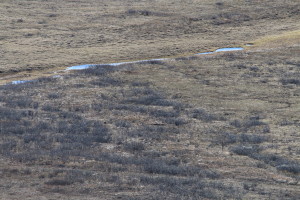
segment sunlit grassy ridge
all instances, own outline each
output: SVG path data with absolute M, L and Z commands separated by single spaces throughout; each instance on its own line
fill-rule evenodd
M 288 31 L 278 35 L 269 35 L 258 39 L 253 42 L 253 46 L 247 47 L 250 48 L 267 48 L 282 47 L 298 45 L 300 44 L 300 30 L 297 30 L 293 31 Z

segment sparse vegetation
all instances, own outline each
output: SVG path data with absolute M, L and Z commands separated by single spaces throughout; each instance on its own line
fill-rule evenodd
M 269 113 L 248 113 L 242 117 L 231 116 L 226 112 L 216 112 L 205 106 L 187 104 L 180 95 L 167 94 L 163 92 L 164 87 L 159 87 L 153 82 L 136 80 L 132 81 L 123 75 L 133 76 L 127 72 L 156 67 L 160 70 L 169 70 L 171 74 L 177 66 L 170 68 L 165 63 L 147 63 L 115 67 L 100 65 L 65 76 L 64 80 L 45 78 L 22 85 L 9 85 L 1 87 L 0 105 L 1 115 L 1 138 L 0 151 L 1 155 L 16 162 L 41 166 L 57 166 L 59 171 L 39 174 L 38 179 L 43 179 L 43 191 L 48 187 L 62 187 L 67 189 L 57 190 L 48 190 L 64 194 L 70 189 L 76 196 L 82 190 L 88 195 L 98 194 L 94 188 L 83 189 L 81 185 L 87 182 L 95 184 L 100 181 L 104 184 L 113 186 L 116 191 L 131 191 L 138 185 L 143 185 L 144 189 L 139 190 L 140 194 L 148 194 L 155 189 L 156 193 L 152 194 L 152 198 L 158 198 L 165 193 L 171 198 L 195 198 L 201 197 L 209 199 L 230 198 L 242 198 L 250 194 L 260 196 L 267 196 L 272 192 L 257 193 L 253 183 L 234 180 L 234 186 L 230 186 L 224 181 L 225 174 L 217 167 L 208 167 L 195 162 L 202 144 L 207 146 L 207 152 L 222 148 L 222 152 L 230 151 L 232 157 L 239 157 L 248 158 L 260 162 L 255 166 L 267 173 L 270 167 L 274 167 L 278 173 L 291 177 L 299 175 L 299 162 L 292 156 L 289 160 L 282 155 L 268 152 L 274 148 L 272 131 L 274 126 L 266 122 Z M 281 121 L 277 122 L 278 126 L 285 127 L 294 126 L 296 122 L 288 123 L 286 115 Z M 199 59 L 178 60 L 175 62 L 189 62 L 192 70 L 194 63 L 199 63 Z M 186 143 L 192 145 L 200 145 L 193 150 L 188 150 Z M 122 195 L 122 198 L 135 198 L 135 195 Z M 217 83 L 210 79 L 208 84 L 212 86 Z M 77 95 L 75 100 L 68 101 L 73 95 Z M 68 171 L 68 166 L 73 166 L 74 171 Z M 186 73 L 182 68 L 178 68 L 180 73 Z M 199 134 L 206 139 L 197 138 Z M 74 191 L 71 187 L 82 189 Z M 224 55 L 224 59 L 228 60 L 228 55 Z M 289 147 L 289 154 L 294 150 Z M 196 80 L 203 77 L 195 76 Z M 197 133 L 198 126 L 202 126 Z M 179 146 L 173 149 L 172 145 Z M 224 85 L 230 84 L 224 81 Z
M 0 71 L 1 75 L 0 88 L 0 199 L 202 199 L 298 199 L 300 175 L 299 146 L 299 55 L 299 31 L 288 31 L 298 29 L 298 4 L 294 1 L 270 1 L 260 2 L 259 8 L 254 1 L 196 1 L 187 4 L 180 1 L 94 1 L 27 1 L 21 0 L 13 3 L 6 1 L 0 2 L 0 10 L 3 15 L 0 43 L 2 56 Z M 59 66 L 68 66 L 86 63 L 106 63 L 139 59 L 146 61 L 120 65 L 95 65 L 85 70 L 65 71 Z M 200 55 L 193 54 L 198 52 L 213 51 L 218 47 L 244 46 L 245 51 Z M 19 84 L 3 84 L 17 79 L 30 81 Z M 173 57 L 165 60 L 146 60 L 160 57 Z M 269 36 L 270 32 L 279 36 Z

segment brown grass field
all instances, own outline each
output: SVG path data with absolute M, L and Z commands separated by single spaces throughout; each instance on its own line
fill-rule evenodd
M 45 1 L 41 0 L 28 1 L 22 0 L 1 0 L 0 5 L 1 20 L 0 25 L 0 35 L 1 55 L 0 72 L 4 74 L 21 71 L 27 71 L 29 75 L 36 69 L 59 68 L 74 65 L 90 63 L 106 63 L 122 61 L 175 56 L 204 51 L 221 47 L 241 45 L 264 36 L 275 35 L 288 31 L 299 30 L 299 4 L 298 0 L 280 1 L 242 1 L 238 0 L 222 1 L 199 0 L 181 1 L 139 1 L 121 0 L 111 1 L 107 0 L 99 1 L 67 0 L 63 1 L 49 0 Z
M 7 200 L 74 199 L 78 200 L 117 199 L 133 200 L 142 199 L 295 199 L 300 199 L 300 24 L 300 5 L 297 0 L 275 1 L 235 0 L 221 1 L 166 1 L 158 0 L 150 1 L 116 0 L 112 1 L 56 0 L 1 0 L 0 8 L 0 199 Z M 166 61 L 150 61 L 142 63 L 121 65 L 116 67 L 99 65 L 85 70 L 58 72 L 69 66 L 91 63 L 105 63 L 169 57 Z M 246 50 L 193 56 L 196 53 L 214 50 L 218 48 L 241 46 Z M 6 84 L 14 80 L 32 80 L 23 84 Z

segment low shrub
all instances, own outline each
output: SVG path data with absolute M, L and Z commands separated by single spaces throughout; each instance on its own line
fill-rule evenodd
M 110 65 L 93 65 L 93 66 L 83 70 L 79 70 L 75 73 L 82 74 L 90 76 L 103 76 L 116 71 L 118 70 L 118 68 L 114 66 Z
M 78 120 L 82 120 L 82 117 L 81 116 L 76 114 L 72 112 L 71 112 L 62 111 L 58 113 L 59 117 L 59 118 L 66 119 Z
M 104 77 L 100 78 L 101 79 L 91 81 L 90 84 L 95 85 L 101 87 L 115 86 L 119 86 L 123 84 L 123 82 L 119 80 L 114 79 L 109 77 Z
M 181 126 L 188 123 L 185 119 L 179 118 L 166 118 L 164 121 L 165 123 L 170 124 L 177 126 Z
M 154 140 L 162 140 L 167 139 L 169 134 L 179 134 L 180 132 L 181 131 L 177 128 L 171 128 L 163 126 L 150 125 L 139 128 L 129 131 L 126 133 L 129 137 L 137 138 L 141 137 L 139 138 Z
M 291 84 L 300 85 L 300 79 L 291 78 L 289 79 L 285 78 L 280 80 L 283 85 Z
M 240 69 L 246 69 L 247 67 L 248 66 L 242 63 L 240 63 L 232 65 L 232 67 Z
M 48 98 L 51 99 L 58 99 L 62 96 L 60 94 L 56 93 L 50 93 L 49 95 L 48 93 Z
M 146 107 L 137 105 L 119 104 L 117 105 L 113 105 L 112 109 L 119 110 L 125 110 L 133 112 L 142 113 L 148 113 L 148 110 L 150 110 Z
M 238 120 L 233 120 L 235 121 L 231 121 L 230 124 L 232 126 L 236 127 L 237 128 L 241 128 L 242 127 L 242 123 Z
M 44 183 L 47 185 L 51 185 L 55 186 L 56 185 L 60 186 L 64 186 L 73 184 L 74 183 L 68 180 L 58 179 L 53 179 L 55 180 L 51 180 Z
M 149 87 L 150 85 L 150 83 L 149 82 L 145 82 L 133 81 L 131 84 L 132 86 L 137 87 Z
M 194 109 L 192 112 L 192 117 L 196 119 L 198 119 L 202 121 L 209 122 L 215 120 L 217 120 L 217 117 L 214 115 L 210 114 L 206 111 L 203 109 Z
M 220 176 L 215 172 L 211 171 L 203 170 L 197 167 L 194 167 L 175 164 L 176 165 L 166 163 L 165 161 L 161 160 L 153 160 L 149 163 L 145 163 L 143 166 L 144 170 L 149 173 L 154 174 L 176 175 L 187 176 L 196 176 L 210 178 L 217 178 Z
M 280 122 L 280 126 L 285 126 L 292 125 L 295 123 L 293 121 L 289 121 L 286 119 L 284 119 L 284 120 Z
M 241 155 L 248 156 L 250 157 L 254 154 L 258 153 L 261 150 L 256 146 L 251 146 L 237 145 L 239 146 L 235 146 L 230 149 L 230 151 L 236 154 Z
M 267 123 L 267 126 L 266 124 L 262 130 L 262 133 L 270 133 L 271 129 L 270 131 L 270 127 Z
M 145 149 L 145 145 L 143 143 L 139 142 L 131 142 L 129 143 L 125 143 L 124 145 L 124 149 L 128 151 L 132 151 L 134 152 L 139 151 L 143 151 Z
M 0 119 L 5 120 L 5 119 L 8 120 L 14 120 L 18 121 L 21 120 L 22 117 L 24 117 L 23 112 L 19 111 L 17 111 L 13 109 L 4 108 L 0 106 Z
M 241 143 L 246 143 L 257 144 L 265 142 L 267 140 L 266 137 L 258 135 L 251 134 L 253 135 L 247 134 L 241 134 L 239 137 Z
M 30 97 L 24 96 L 14 96 L 16 97 L 11 97 L 6 99 L 6 106 L 13 108 L 19 107 L 20 108 L 32 108 L 36 106 L 34 105 L 38 102 L 34 102 Z
M 17 145 L 17 142 L 14 140 L 8 140 L 10 141 L 6 141 L 1 144 L 0 145 L 0 153 L 3 154 L 9 153 L 10 151 L 14 150 Z
M 145 60 L 147 61 L 142 61 L 138 63 L 141 64 L 145 64 L 158 65 L 162 65 L 165 63 L 163 61 L 159 60 Z
M 287 72 L 283 74 L 282 75 L 282 79 L 281 77 L 280 82 L 284 85 L 291 84 L 300 85 L 300 77 L 299 79 L 300 73 L 298 72 Z
M 219 136 L 221 140 L 221 141 L 223 144 L 224 145 L 232 144 L 237 142 L 239 137 L 238 136 L 238 135 L 232 133 L 226 132 L 223 132 L 219 133 Z
M 232 187 L 225 186 L 224 184 L 217 182 L 213 182 L 204 180 L 200 180 L 194 177 L 184 177 L 162 176 L 158 177 L 140 176 L 140 183 L 144 185 L 151 185 L 155 186 L 155 193 L 152 199 L 160 199 L 162 195 L 166 195 L 171 198 L 167 199 L 221 199 L 220 195 L 225 198 L 228 199 L 236 198 L 240 192 L 239 190 Z
M 250 119 L 243 122 L 243 127 L 245 128 L 249 128 L 255 126 L 267 125 L 265 123 L 260 121 L 256 119 Z
M 56 78 L 50 77 L 40 77 L 42 78 L 38 78 L 37 80 L 30 82 L 27 83 L 32 83 L 30 84 L 34 85 L 32 84 L 41 85 L 42 82 L 43 84 L 57 81 Z
M 143 96 L 135 98 L 130 98 L 124 101 L 126 103 L 131 103 L 145 105 L 159 105 L 165 102 L 162 102 L 162 97 L 156 94 L 152 95 Z M 165 105 L 164 103 L 163 105 Z
M 124 120 L 119 120 L 115 122 L 115 125 L 118 127 L 128 128 L 131 127 L 131 123 Z
M 42 106 L 42 110 L 49 112 L 58 112 L 61 110 L 59 108 L 49 104 L 45 104 L 47 105 Z
M 169 118 L 174 118 L 179 116 L 179 113 L 175 111 L 168 111 L 156 109 L 157 110 L 153 110 L 149 112 L 149 114 L 156 117 Z
M 300 164 L 282 164 L 284 165 L 280 165 L 276 167 L 277 169 L 281 171 L 285 171 L 296 174 L 300 173 Z
M 257 72 L 260 70 L 257 66 L 251 66 L 249 69 L 250 71 Z
M 135 15 L 150 16 L 158 16 L 163 17 L 161 16 L 166 16 L 169 14 L 165 13 L 157 12 L 146 10 L 140 10 L 130 9 L 126 11 L 126 14 L 129 15 Z

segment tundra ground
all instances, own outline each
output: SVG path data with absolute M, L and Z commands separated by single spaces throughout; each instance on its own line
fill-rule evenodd
M 299 4 L 295 1 L 218 1 L 150 1 L 50 1 L 1 1 L 0 6 L 2 18 L 12 23 L 4 23 L 7 29 L 0 29 L 3 57 L 1 61 L 2 83 L 19 78 L 34 78 L 31 82 L 15 85 L 0 85 L 0 199 L 146 199 L 299 199 L 300 195 L 300 117 L 300 59 L 299 24 L 295 21 L 299 14 Z M 72 71 L 53 78 L 51 73 L 65 66 L 89 63 L 98 63 L 161 57 L 174 55 L 173 59 L 118 66 L 101 66 L 79 71 Z M 193 56 L 188 54 L 228 46 L 239 46 L 247 43 L 254 43 L 242 51 Z M 94 42 L 101 32 L 106 40 Z M 44 28 L 31 28 L 36 19 L 36 25 Z

